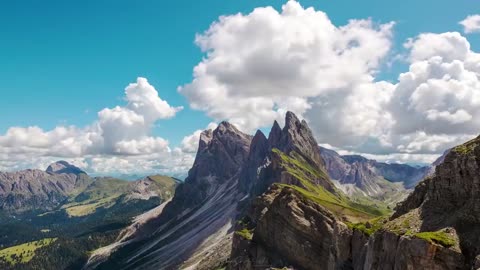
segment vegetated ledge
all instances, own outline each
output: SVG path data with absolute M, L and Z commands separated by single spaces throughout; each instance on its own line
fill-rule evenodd
M 380 209 L 369 205 L 360 204 L 352 201 L 339 191 L 335 194 L 329 191 L 322 186 L 314 183 L 319 179 L 326 181 L 330 181 L 325 172 L 320 168 L 316 168 L 312 166 L 300 155 L 294 151 L 290 152 L 288 155 L 279 150 L 274 148 L 271 152 L 280 157 L 281 165 L 288 174 L 297 179 L 300 185 L 280 184 L 281 187 L 288 187 L 296 191 L 306 198 L 324 207 L 329 210 L 334 214 L 340 217 L 346 218 L 350 221 L 364 221 L 376 217 L 388 214 Z
M 423 232 L 414 232 L 407 226 L 410 225 L 406 222 L 401 222 L 405 226 L 405 230 L 393 230 L 386 228 L 387 219 L 384 217 L 380 217 L 366 222 L 352 223 L 345 222 L 349 228 L 353 230 L 357 230 L 363 233 L 368 236 L 372 235 L 379 231 L 388 231 L 396 234 L 400 236 L 413 237 L 421 239 L 426 241 L 432 244 L 437 244 L 447 248 L 453 247 L 458 245 L 458 242 L 452 234 L 450 233 L 448 228 L 447 228 L 432 232 L 427 231 Z
M 244 229 L 235 232 L 235 234 L 241 237 L 246 240 L 251 241 L 253 238 L 253 230 L 249 230 L 248 228 L 242 228 Z
M 478 137 L 476 138 L 471 140 L 454 148 L 453 147 L 453 151 L 459 154 L 463 154 L 464 155 L 468 154 L 473 151 L 478 144 L 480 144 L 480 137 Z

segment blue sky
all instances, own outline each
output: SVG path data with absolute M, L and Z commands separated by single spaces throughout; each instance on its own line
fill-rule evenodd
M 179 145 L 183 137 L 205 127 L 213 120 L 202 111 L 192 110 L 186 98 L 177 91 L 177 87 L 192 82 L 192 70 L 205 56 L 194 42 L 196 33 L 202 33 L 220 16 L 241 12 L 247 14 L 257 7 L 270 5 L 279 10 L 286 1 L 267 1 L 251 0 L 155 1 L 151 0 L 133 1 L 118 0 L 114 1 L 27 1 L 21 0 L 0 2 L 0 75 L 1 83 L 0 116 L 0 135 L 13 126 L 38 126 L 48 131 L 59 125 L 72 125 L 83 127 L 95 121 L 98 111 L 123 104 L 124 88 L 138 77 L 145 77 L 159 92 L 160 97 L 171 105 L 185 107 L 175 117 L 157 122 L 152 134 L 169 140 L 172 147 Z M 396 22 L 393 31 L 393 47 L 389 54 L 393 56 L 406 50 L 401 46 L 406 40 L 424 32 L 440 33 L 450 31 L 462 32 L 462 27 L 458 23 L 468 15 L 480 13 L 480 5 L 471 0 L 443 1 L 426 0 L 388 1 L 371 0 L 363 1 L 345 1 L 307 0 L 299 2 L 305 7 L 312 6 L 327 13 L 333 24 L 338 26 L 347 24 L 350 19 L 371 19 L 377 23 Z M 407 70 L 409 64 L 398 61 L 391 67 L 385 65 L 375 79 L 396 82 L 398 74 Z M 473 51 L 480 51 L 480 33 L 466 35 Z
M 182 105 L 186 108 L 173 119 L 159 122 L 154 132 L 177 145 L 183 136 L 207 125 L 211 120 L 202 113 L 189 109 L 185 98 L 176 92 L 177 86 L 187 83 L 192 79 L 192 68 L 202 59 L 202 52 L 194 43 L 195 34 L 204 32 L 212 22 L 222 15 L 240 12 L 247 13 L 257 6 L 272 5 L 278 9 L 285 1 L 184 1 L 27 1 L 3 1 L 0 5 L 0 30 L 2 37 L 0 44 L 0 76 L 2 83 L 2 97 L 0 101 L 0 131 L 4 132 L 11 126 L 22 126 L 37 125 L 45 129 L 50 129 L 61 123 L 85 125 L 96 119 L 96 112 L 105 107 L 112 107 L 121 101 L 125 86 L 139 76 L 147 77 L 160 93 L 161 97 L 173 105 Z M 480 6 L 470 0 L 450 1 L 318 1 L 299 1 L 303 6 L 313 6 L 326 12 L 336 25 L 342 25 L 352 18 L 370 18 L 379 22 L 397 21 L 394 32 L 397 49 L 408 38 L 424 32 L 461 31 L 461 26 L 457 23 L 468 15 L 480 12 Z M 390 71 L 386 70 L 383 78 L 393 80 L 404 67 L 399 67 Z M 473 47 L 478 49 L 480 41 L 476 34 L 470 40 Z

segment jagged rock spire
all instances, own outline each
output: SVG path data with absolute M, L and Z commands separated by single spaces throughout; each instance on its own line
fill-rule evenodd
M 318 148 L 318 144 L 315 139 L 308 125 L 305 120 L 300 121 L 294 113 L 287 111 L 285 119 L 285 125 L 283 129 L 281 129 L 276 121 L 274 123 L 269 138 L 269 143 L 272 148 L 276 148 L 288 154 L 291 151 L 295 151 L 313 164 L 317 164 L 324 168 L 324 162 L 320 155 Z

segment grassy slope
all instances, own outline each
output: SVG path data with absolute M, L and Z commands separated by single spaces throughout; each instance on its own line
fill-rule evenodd
M 163 197 L 161 198 L 168 198 L 173 197 L 173 194 L 178 183 L 175 179 L 172 178 L 167 176 L 158 175 L 154 175 L 148 177 L 156 183 L 158 193 Z
M 326 173 L 320 168 L 315 168 L 312 166 L 300 155 L 294 152 L 289 153 L 288 155 L 277 149 L 273 149 L 272 152 L 280 158 L 282 167 L 287 171 L 287 173 L 299 180 L 302 186 L 286 185 L 296 190 L 309 199 L 323 206 L 335 214 L 346 218 L 353 222 L 368 220 L 378 216 L 389 214 L 387 212 L 372 206 L 353 202 L 346 197 L 342 192 L 338 191 L 334 194 L 319 185 L 315 184 L 318 180 L 325 181 L 330 181 Z
M 44 239 L 19 245 L 0 250 L 0 259 L 1 259 L 13 265 L 17 263 L 25 263 L 30 261 L 35 255 L 35 250 L 36 250 L 42 247 L 47 246 L 54 242 L 57 238 L 46 238 Z
M 48 265 L 53 260 L 55 266 L 74 262 L 78 259 L 84 259 L 86 251 L 107 245 L 114 240 L 119 229 L 124 227 L 132 217 L 151 208 L 155 201 L 134 201 L 123 205 L 125 195 L 132 191 L 132 182 L 113 178 L 100 178 L 72 194 L 69 200 L 56 211 L 47 212 L 30 218 L 24 222 L 26 227 L 22 228 L 22 232 L 27 231 L 23 237 L 18 237 L 18 220 L 12 219 L 9 229 L 5 228 L 2 232 L 5 236 L 0 246 L 8 246 L 0 252 L 0 269 L 8 268 L 12 260 L 11 255 L 18 251 L 20 255 L 25 250 L 21 260 L 14 256 L 16 263 L 28 268 L 32 265 Z M 173 196 L 177 181 L 169 177 L 156 175 L 149 178 L 154 181 L 154 185 L 150 186 L 148 190 L 157 191 L 164 199 Z M 55 246 L 42 245 L 40 240 L 35 242 L 25 243 L 34 239 L 43 239 L 57 239 Z M 56 260 L 56 252 L 68 253 L 68 259 Z M 37 254 L 42 253 L 51 259 L 37 257 L 33 258 L 33 247 Z
M 114 178 L 103 178 L 97 180 L 90 185 L 82 192 L 71 198 L 68 203 L 61 207 L 71 216 L 85 216 L 94 213 L 99 207 L 108 208 L 114 205 L 121 196 L 126 194 L 130 191 L 132 182 Z M 159 175 L 149 176 L 149 178 L 155 182 L 155 187 L 151 187 L 150 189 L 157 192 L 163 198 L 169 198 L 173 195 L 175 187 L 177 183 L 173 178 L 166 176 Z
M 112 178 L 103 178 L 97 180 L 90 185 L 82 192 L 76 196 L 71 198 L 68 203 L 62 206 L 62 209 L 65 209 L 69 216 L 85 216 L 93 213 L 100 207 L 108 208 L 115 204 L 115 201 L 122 195 L 129 191 L 129 183 L 128 181 Z

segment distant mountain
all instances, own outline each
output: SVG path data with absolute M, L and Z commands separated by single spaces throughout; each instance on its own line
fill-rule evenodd
M 337 187 L 350 196 L 357 197 L 371 197 L 382 201 L 394 206 L 398 202 L 404 199 L 410 191 L 407 190 L 412 188 L 422 179 L 433 171 L 431 166 L 416 167 L 404 164 L 390 164 L 368 159 L 359 155 L 346 155 L 342 156 L 332 150 L 320 146 L 320 153 L 325 162 L 326 168 L 331 179 Z
M 37 169 L 8 173 L 0 172 L 0 209 L 8 212 L 17 213 L 28 211 L 40 211 L 51 210 L 58 206 L 70 196 L 80 192 L 93 182 L 93 179 L 80 169 L 63 161 L 51 164 L 45 172 Z
M 326 163 L 327 169 L 331 178 L 337 180 L 342 184 L 354 184 L 370 195 L 376 195 L 376 189 L 372 187 L 373 183 L 370 179 L 383 179 L 395 183 L 402 183 L 408 189 L 412 188 L 431 171 L 431 166 L 413 166 L 405 164 L 379 162 L 371 160 L 359 155 L 346 155 L 342 156 L 332 150 L 320 146 L 321 154 Z
M 86 174 L 86 172 L 85 172 L 79 168 L 65 161 L 58 161 L 48 166 L 46 170 L 47 173 L 58 174 L 76 174 L 74 175 L 82 174 Z
M 129 181 L 108 177 L 91 178 L 84 171 L 61 160 L 49 166 L 46 171 L 36 170 L 28 170 L 10 173 L 0 173 L 0 269 L 81 269 L 86 261 L 88 252 L 113 242 L 121 230 L 130 224 L 132 218 L 154 208 L 173 197 L 179 181 L 169 177 L 159 175 L 149 176 L 136 181 Z M 21 252 L 24 246 L 31 247 L 38 245 L 38 250 L 27 260 L 23 260 L 21 256 L 26 256 Z

